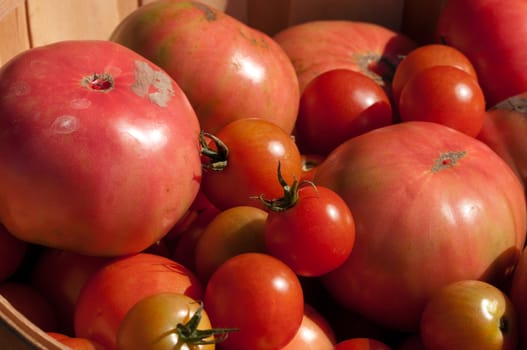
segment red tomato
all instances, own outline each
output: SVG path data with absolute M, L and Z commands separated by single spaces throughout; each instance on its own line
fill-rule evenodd
M 326 155 L 343 141 L 373 129 L 392 124 L 392 109 L 390 100 L 383 88 L 372 79 L 361 73 L 348 69 L 334 69 L 323 73 L 313 78 L 304 90 L 301 96 L 298 116 L 294 133 L 301 152 Z
M 284 262 L 298 275 L 312 277 L 324 275 L 340 266 L 350 256 L 355 240 L 355 224 L 352 213 L 344 200 L 339 195 L 329 188 L 308 183 L 300 184 L 296 181 L 289 185 L 283 182 L 284 190 L 284 196 L 280 198 L 271 200 L 262 199 L 269 211 L 264 230 L 265 245 L 269 253 Z
M 393 100 L 396 106 L 398 106 L 401 92 L 404 86 L 410 78 L 424 69 L 439 65 L 446 65 L 461 69 L 477 79 L 477 75 L 474 66 L 467 56 L 457 49 L 450 46 L 439 44 L 429 44 L 420 46 L 409 52 L 397 66 L 391 85 Z
M 293 339 L 286 345 L 279 350 L 333 350 L 336 342 L 335 335 L 328 322 L 317 310 L 308 304 L 304 304 L 304 314 L 301 325 Z
M 115 258 L 115 259 L 101 268 L 87 281 L 78 298 L 74 316 L 75 335 L 99 342 L 108 350 L 115 349 L 116 336 L 119 326 L 127 312 L 136 302 L 147 296 L 162 292 L 172 292 L 181 293 L 198 300 L 202 300 L 202 285 L 194 274 L 182 265 L 170 259 L 161 256 L 143 253 Z
M 7 281 L 0 284 L 0 295 L 8 301 L 11 305 L 31 322 L 45 332 L 50 331 L 57 331 L 57 316 L 55 310 L 50 302 L 36 289 L 30 285 L 21 282 L 13 281 Z
M 479 279 L 499 283 L 508 277 L 518 260 L 519 252 L 524 245 L 527 223 L 525 199 L 521 183 L 507 164 L 488 147 L 478 140 L 439 124 L 426 122 L 406 122 L 378 129 L 349 140 L 338 148 L 319 166 L 314 180 L 317 185 L 329 187 L 342 196 L 352 211 L 356 224 L 356 241 L 350 256 L 343 265 L 323 277 L 324 285 L 339 304 L 362 314 L 381 325 L 401 330 L 417 330 L 419 318 L 427 299 L 439 288 L 450 282 L 462 279 Z
M 344 340 L 336 344 L 334 350 L 392 350 L 392 348 L 386 344 L 378 340 L 370 338 L 354 338 L 350 339 Z
M 485 114 L 485 97 L 476 79 L 466 72 L 452 66 L 442 66 L 435 66 L 421 70 L 408 80 L 401 92 L 399 103 L 399 116 L 402 121 L 426 121 L 439 123 L 451 127 L 475 138 L 482 128 Z
M 256 197 L 262 194 L 267 198 L 274 198 L 282 195 L 282 188 L 276 180 L 276 168 L 280 161 L 285 180 L 289 181 L 302 177 L 302 167 L 301 156 L 297 146 L 290 134 L 271 122 L 257 118 L 246 118 L 231 122 L 214 135 L 208 135 L 218 140 L 211 139 L 202 152 L 205 156 L 203 161 L 205 169 L 202 180 L 201 189 L 214 206 L 222 210 L 235 206 L 257 206 L 261 205 Z
M 81 290 L 86 282 L 91 276 L 94 273 L 106 263 L 110 261 L 110 258 L 83 255 L 69 251 L 47 248 L 42 251 L 36 260 L 30 276 L 31 283 L 42 295 L 46 297 L 56 310 L 60 328 L 59 330 L 69 335 L 73 334 L 73 317 L 76 302 Z
M 25 51 L 3 66 L 0 73 L 0 161 L 2 168 L 0 175 L 0 220 L 13 235 L 25 241 L 90 255 L 113 256 L 141 251 L 166 234 L 191 204 L 199 187 L 201 168 L 198 140 L 200 128 L 197 117 L 184 93 L 167 74 L 138 54 L 118 44 L 104 41 L 64 41 Z
M 28 248 L 27 242 L 18 239 L 8 232 L 4 225 L 0 225 L 0 283 L 6 280 L 14 274 L 22 264 Z
M 195 247 L 195 269 L 196 273 L 202 282 L 206 282 L 217 268 L 220 265 L 230 257 L 243 253 L 250 252 L 265 252 L 264 233 L 264 228 L 268 213 L 262 209 L 250 206 L 237 206 L 225 210 L 216 215 L 207 226 L 199 238 Z
M 527 93 L 523 93 L 509 98 L 487 110 L 482 130 L 478 135 L 477 138 L 485 143 L 503 159 L 504 159 L 515 172 L 526 187 L 527 183 L 527 145 L 525 142 L 525 135 L 527 135 Z
M 213 327 L 230 328 L 239 328 L 238 332 L 231 333 L 221 345 L 222 350 L 263 350 L 280 349 L 293 339 L 301 324 L 304 313 L 304 303 L 302 289 L 298 278 L 290 268 L 279 260 L 271 256 L 260 253 L 245 253 L 234 256 L 220 265 L 210 278 L 206 287 L 204 301 Z
M 287 132 L 291 132 L 297 116 L 299 96 L 299 89 L 295 71 L 290 61 L 279 45 L 267 35 L 250 27 L 233 17 L 198 2 L 163 0 L 144 5 L 134 11 L 120 23 L 111 35 L 111 39 L 131 48 L 160 66 L 172 76 L 187 95 L 197 113 L 202 129 L 213 134 L 233 120 L 254 116 L 273 122 Z

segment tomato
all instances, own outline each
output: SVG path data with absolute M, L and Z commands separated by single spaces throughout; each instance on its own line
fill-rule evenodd
M 378 129 L 349 140 L 332 152 L 318 168 L 314 181 L 317 185 L 329 187 L 342 196 L 352 211 L 356 226 L 356 240 L 349 258 L 337 269 L 322 277 L 325 286 L 339 304 L 364 315 L 381 325 L 400 330 L 415 331 L 425 303 L 434 292 L 446 284 L 461 279 L 479 279 L 497 284 L 508 278 L 524 244 L 527 230 L 526 206 L 522 185 L 510 167 L 485 144 L 453 129 L 435 123 L 415 121 L 396 124 Z
M 424 69 L 439 65 L 453 66 L 466 72 L 477 79 L 477 74 L 473 65 L 466 55 L 459 50 L 450 46 L 439 44 L 428 44 L 420 46 L 409 52 L 397 66 L 391 84 L 392 88 L 393 100 L 396 106 L 398 106 L 401 92 L 408 80 L 416 74 Z
M 484 123 L 481 131 L 476 137 L 486 144 L 505 160 L 509 166 L 513 169 L 525 186 L 527 185 L 527 146 L 524 140 L 527 133 L 527 93 L 523 93 L 507 99 L 488 109 L 486 112 Z
M 13 275 L 19 268 L 22 264 L 28 250 L 28 243 L 19 239 L 18 239 L 8 232 L 4 226 L 0 224 L 0 282 L 3 282 Z
M 138 54 L 113 41 L 61 41 L 25 51 L 4 65 L 0 71 L 0 161 L 2 168 L 0 174 L 0 220 L 15 237 L 29 242 L 89 255 L 114 256 L 141 251 L 165 235 L 189 207 L 197 192 L 201 175 L 200 153 L 198 140 L 200 128 L 197 117 L 184 93 L 166 73 Z
M 56 332 L 47 332 L 47 335 L 54 339 L 58 341 L 62 344 L 68 347 L 68 349 L 75 350 L 105 350 L 102 346 L 91 340 L 84 338 L 73 337 L 68 335 Z
M 181 293 L 197 300 L 201 300 L 203 293 L 202 285 L 194 274 L 184 266 L 166 257 L 144 253 L 140 253 L 113 259 L 92 275 L 83 288 L 77 300 L 74 316 L 74 327 L 76 336 L 90 339 L 99 342 L 108 350 L 115 349 L 116 336 L 120 325 L 128 310 L 137 302 L 144 297 L 162 292 L 172 292 Z
M 265 246 L 270 254 L 284 262 L 298 275 L 312 277 L 324 275 L 340 266 L 350 256 L 355 240 L 355 224 L 352 213 L 344 200 L 331 189 L 305 182 L 299 184 L 296 180 L 291 184 L 287 184 L 282 177 L 279 169 L 279 179 L 284 189 L 284 195 L 280 198 L 268 200 L 262 197 L 262 201 L 269 210 L 269 214 L 266 219 L 264 229 Z
M 401 92 L 399 103 L 399 116 L 402 121 L 427 121 L 439 123 L 455 129 L 473 137 L 477 136 L 483 125 L 486 107 L 484 95 L 476 79 L 464 71 L 452 66 L 439 65 L 421 70 L 408 80 Z
M 325 72 L 313 78 L 304 90 L 301 96 L 298 115 L 294 133 L 301 152 L 326 155 L 343 141 L 378 127 L 385 126 L 392 123 L 392 109 L 390 99 L 382 87 L 369 77 L 359 72 L 348 69 L 333 69 Z
M 209 318 L 201 303 L 183 294 L 166 292 L 148 296 L 140 300 L 128 311 L 119 328 L 117 335 L 117 348 L 124 350 L 160 350 L 177 349 L 200 350 L 215 350 L 215 342 L 219 342 L 227 336 L 229 331 L 237 331 L 233 329 L 212 329 Z
M 335 335 L 328 322 L 315 308 L 308 304 L 304 304 L 304 314 L 301 325 L 293 339 L 288 344 L 281 348 L 281 350 L 333 350 L 336 342 Z
M 68 334 L 73 334 L 73 318 L 75 306 L 81 290 L 88 279 L 100 268 L 106 263 L 110 261 L 110 258 L 106 257 L 89 256 L 53 248 L 45 248 L 36 259 L 31 271 L 30 280 L 31 285 L 39 291 L 51 304 L 56 311 L 59 324 L 59 330 Z
M 290 26 L 284 29 L 273 36 L 274 40 L 278 42 L 292 61 L 297 73 L 301 94 L 312 79 L 325 71 L 343 68 L 358 71 L 374 79 L 389 92 L 390 88 L 389 82 L 393 75 L 394 68 L 398 63 L 401 57 L 416 48 L 417 44 L 404 35 L 379 24 L 359 21 L 339 20 L 314 20 Z
M 128 15 L 114 30 L 109 39 L 131 48 L 161 67 L 172 76 L 188 97 L 198 116 L 202 129 L 210 133 L 216 133 L 224 126 L 233 120 L 249 117 L 258 117 L 277 124 L 287 132 L 292 132 L 297 115 L 299 99 L 299 90 L 297 78 L 292 64 L 280 46 L 268 36 L 225 13 L 218 11 L 199 2 L 162 0 L 141 6 Z
M 1 283 L 0 284 L 0 295 L 4 298 L 18 311 L 32 323 L 44 331 L 57 331 L 57 316 L 51 303 L 37 289 L 26 283 L 15 281 L 6 281 Z
M 454 1 L 446 1 L 439 17 L 435 33 L 437 40 L 441 40 L 463 52 L 473 63 L 476 70 L 489 107 L 494 105 L 507 98 L 527 91 L 527 53 L 524 49 L 527 44 L 527 23 L 524 19 L 527 15 L 527 3 L 523 0 L 507 0 L 507 6 L 503 6 L 503 0 L 458 0 Z
M 216 215 L 207 226 L 198 240 L 195 249 L 195 271 L 199 278 L 204 282 L 208 280 L 217 267 L 229 258 L 235 255 L 247 252 L 265 252 L 264 233 L 264 228 L 268 213 L 262 209 L 250 206 L 237 206 L 225 210 Z
M 221 345 L 222 350 L 264 350 L 278 349 L 286 345 L 296 334 L 301 324 L 304 313 L 304 302 L 301 284 L 293 271 L 286 265 L 274 257 L 260 253 L 243 253 L 230 258 L 217 268 L 210 278 L 205 289 L 204 302 L 213 327 L 239 328 L 238 332 L 231 333 Z
M 350 339 L 346 339 L 336 344 L 334 350 L 391 350 L 391 347 L 384 343 L 378 340 L 371 338 L 354 338 Z
M 276 180 L 276 168 L 280 161 L 285 180 L 291 181 L 295 178 L 300 178 L 302 174 L 302 164 L 300 152 L 292 137 L 275 124 L 259 118 L 246 118 L 231 122 L 214 135 L 204 135 L 203 140 L 204 148 L 201 152 L 205 155 L 203 162 L 205 169 L 202 180 L 201 189 L 214 206 L 221 210 L 236 206 L 259 206 L 260 204 L 256 196 L 263 195 L 268 198 L 274 198 L 280 196 L 282 192 L 282 188 Z

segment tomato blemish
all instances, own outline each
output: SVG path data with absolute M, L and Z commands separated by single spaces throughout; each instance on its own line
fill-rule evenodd
M 95 73 L 83 78 L 82 83 L 83 86 L 89 89 L 96 91 L 106 92 L 113 89 L 114 83 L 113 77 L 108 73 L 104 73 L 100 74 L 98 73 Z
M 455 151 L 451 151 L 440 154 L 439 158 L 436 159 L 433 166 L 431 170 L 433 172 L 437 172 L 443 169 L 452 167 L 456 165 L 458 161 L 466 155 L 466 151 L 461 151 L 453 152 Z

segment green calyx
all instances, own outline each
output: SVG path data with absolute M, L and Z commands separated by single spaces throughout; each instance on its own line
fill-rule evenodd
M 201 148 L 201 155 L 209 159 L 208 163 L 202 163 L 202 167 L 209 170 L 216 171 L 221 171 L 228 165 L 229 150 L 226 144 L 214 135 L 203 131 L 201 131 L 199 136 Z M 209 146 L 207 139 L 211 140 L 214 144 L 215 148 L 214 149 Z

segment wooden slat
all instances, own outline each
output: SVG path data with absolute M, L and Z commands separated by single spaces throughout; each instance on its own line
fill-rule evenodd
M 30 36 L 33 46 L 38 46 L 62 40 L 81 39 L 107 39 L 115 27 L 124 16 L 137 7 L 137 0 L 116 0 L 112 1 L 104 0 L 27 0 L 28 8 L 28 16 L 30 19 L 30 27 L 29 25 Z
M 25 7 L 23 1 L 1 1 L 0 12 L 1 16 L 0 21 L 0 67 L 12 57 L 18 53 L 30 48 L 30 44 L 27 27 Z

